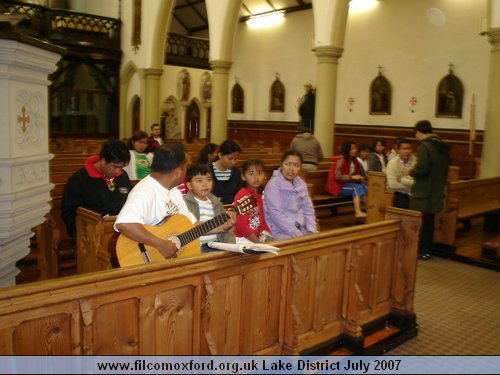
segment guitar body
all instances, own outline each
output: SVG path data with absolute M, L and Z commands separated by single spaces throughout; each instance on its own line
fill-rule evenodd
M 116 252 L 120 267 L 149 263 L 144 257 L 138 243 L 120 234 L 116 246 Z M 166 239 L 180 234 L 194 227 L 189 219 L 180 213 L 169 218 L 160 226 L 144 226 L 149 232 L 158 237 Z M 187 257 L 200 254 L 201 250 L 199 239 L 195 239 L 181 248 L 178 252 L 178 257 Z M 164 261 L 165 257 L 155 248 L 147 245 L 144 245 L 148 253 L 151 262 Z

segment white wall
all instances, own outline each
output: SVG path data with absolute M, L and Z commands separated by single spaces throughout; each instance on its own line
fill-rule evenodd
M 485 111 L 490 55 L 490 46 L 485 37 L 479 35 L 481 21 L 486 15 L 486 0 L 385 0 L 379 2 L 377 7 L 371 11 L 349 15 L 343 56 L 340 60 L 336 109 L 336 122 L 351 124 L 378 124 L 400 126 L 411 126 L 418 120 L 425 118 L 430 120 L 436 128 L 469 128 L 471 99 L 474 92 L 476 99 L 476 121 L 478 129 L 484 129 Z M 464 105 L 461 119 L 435 118 L 436 89 L 439 82 L 448 72 L 450 61 L 455 65 L 454 72 L 464 85 Z M 369 84 L 377 76 L 379 64 L 383 67 L 382 73 L 393 85 L 392 115 L 369 115 Z M 414 113 L 410 112 L 409 100 L 413 96 L 418 100 Z M 352 113 L 348 111 L 347 100 L 350 96 L 355 99 Z
M 230 104 L 228 110 L 228 119 L 237 120 L 298 121 L 297 99 L 304 94 L 303 84 L 308 80 L 315 81 L 316 61 L 314 53 L 311 49 L 311 42 L 314 36 L 313 19 L 312 9 L 286 15 L 284 23 L 270 29 L 251 29 L 244 23 L 238 24 L 234 50 L 233 62 L 229 78 L 229 93 L 230 93 L 237 77 L 245 93 L 245 113 L 231 113 Z M 275 79 L 275 72 L 280 73 L 280 79 L 286 88 L 285 101 L 285 112 L 269 112 L 269 98 L 270 88 Z
M 349 14 L 343 57 L 339 61 L 337 86 L 336 123 L 411 126 L 418 120 L 428 118 L 435 127 L 464 129 L 469 126 L 470 106 L 473 92 L 476 98 L 476 123 L 478 129 L 484 129 L 485 106 L 489 67 L 490 47 L 486 37 L 479 35 L 481 20 L 486 17 L 486 0 L 386 0 L 378 2 L 377 7 L 364 13 Z M 245 24 L 239 24 L 230 76 L 229 90 L 234 84 L 234 76 L 238 78 L 245 92 L 245 114 L 228 113 L 228 119 L 298 121 L 296 101 L 303 93 L 303 83 L 308 80 L 316 81 L 316 57 L 310 49 L 314 31 L 312 10 L 287 14 L 284 25 L 273 29 L 250 30 Z M 464 85 L 463 119 L 435 118 L 435 96 L 438 83 L 447 74 L 450 61 L 455 65 L 454 72 Z M 379 64 L 383 67 L 382 73 L 393 85 L 392 115 L 370 115 L 368 98 L 370 82 L 377 76 Z M 269 113 L 269 88 L 275 77 L 275 72 L 279 72 L 286 89 L 285 113 Z M 418 102 L 412 114 L 409 103 L 410 97 L 416 97 Z M 347 100 L 350 96 L 356 100 L 351 113 L 347 107 Z M 443 12 L 444 18 L 439 19 L 439 10 Z M 427 12 L 431 8 L 440 9 L 436 11 Z

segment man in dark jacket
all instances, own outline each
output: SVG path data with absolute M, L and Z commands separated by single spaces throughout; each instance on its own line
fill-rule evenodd
M 61 214 L 69 236 L 76 240 L 75 216 L 77 208 L 81 206 L 97 212 L 103 215 L 117 215 L 125 202 L 132 185 L 127 174 L 123 169 L 128 163 L 130 159 L 130 154 L 126 145 L 119 140 L 114 139 L 106 142 L 101 149 L 100 154 L 91 156 L 85 160 L 84 167 L 77 171 L 69 178 L 64 191 L 61 210 Z
M 410 209 L 421 211 L 423 215 L 422 229 L 420 234 L 419 253 L 419 259 L 431 259 L 435 214 L 444 208 L 445 189 L 450 162 L 449 147 L 441 138 L 431 132 L 433 131 L 430 121 L 424 120 L 418 122 L 415 126 L 416 137 L 420 142 L 417 154 L 417 164 L 410 170 L 409 175 L 416 179 L 411 191 Z

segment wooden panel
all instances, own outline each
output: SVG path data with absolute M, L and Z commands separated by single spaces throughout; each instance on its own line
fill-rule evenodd
M 289 348 L 293 348 L 296 353 L 324 342 L 330 337 L 339 336 L 342 332 L 345 290 L 344 281 L 346 270 L 346 245 L 341 246 L 329 247 L 327 251 L 298 254 L 292 258 L 292 271 L 290 275 L 288 291 L 287 316 L 285 342 Z
M 18 325 L 15 331 L 14 338 L 14 352 L 32 355 L 72 355 L 71 326 L 71 315 L 63 313 L 25 321 Z
M 219 355 L 223 353 L 229 355 L 236 355 L 239 351 L 240 336 L 241 294 L 242 275 L 233 271 L 235 273 L 229 273 L 225 276 L 222 274 L 214 273 L 205 277 L 205 283 L 204 306 L 203 310 L 205 319 L 203 319 L 201 330 L 205 340 L 201 340 L 201 354 L 206 354 Z
M 282 303 L 284 300 L 284 264 L 265 268 L 245 271 L 242 286 L 242 296 L 241 327 L 240 353 L 245 354 L 281 354 L 282 335 L 281 328 L 283 326 Z
M 115 301 L 97 307 L 93 313 L 92 328 L 93 348 L 92 353 L 87 353 L 94 355 L 139 355 L 139 325 L 138 312 L 139 300 L 135 298 L 125 300 Z
M 150 333 L 155 336 L 155 346 L 156 350 L 155 355 L 180 355 L 186 353 L 193 353 L 194 321 L 193 323 L 194 305 L 194 289 L 191 285 L 166 291 L 157 295 L 155 299 L 155 324 L 154 331 Z
M 139 266 L 91 273 L 2 289 L 0 293 L 0 336 L 5 339 L 0 347 L 2 354 L 80 354 L 85 355 L 108 354 L 140 355 L 205 354 L 297 354 L 325 342 L 342 338 L 363 338 L 363 324 L 395 311 L 406 316 L 414 316 L 413 302 L 417 244 L 416 237 L 421 223 L 410 218 L 411 210 L 401 210 L 392 214 L 396 219 L 349 228 L 344 228 L 273 243 L 281 249 L 278 255 L 245 255 L 215 252 L 190 258 L 181 258 Z

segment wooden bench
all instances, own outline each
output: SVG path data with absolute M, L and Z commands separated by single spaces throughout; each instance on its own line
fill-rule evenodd
M 500 209 L 500 177 L 489 178 L 452 181 L 448 182 L 446 194 L 446 208 L 444 214 L 439 217 L 436 222 L 435 242 L 440 243 L 445 250 L 454 251 L 454 245 L 459 221 L 467 221 L 473 218 L 497 213 Z M 487 219 L 484 224 L 488 225 Z
M 367 174 L 368 179 L 367 208 L 366 212 L 367 214 L 366 222 L 369 223 L 382 220 L 385 216 L 385 209 L 393 205 L 393 193 L 387 189 L 386 174 L 379 172 L 369 171 Z M 448 181 L 456 181 L 459 177 L 459 168 L 455 166 L 449 166 Z
M 118 267 L 116 256 L 115 246 L 118 233 L 114 231 L 113 226 L 117 216 L 108 216 L 104 217 L 100 214 L 91 210 L 81 207 L 77 208 L 76 220 L 77 242 L 77 273 L 79 274 L 109 269 Z
M 294 355 L 310 351 L 327 344 L 336 343 L 348 353 L 361 354 L 371 349 L 369 335 L 376 330 L 393 333 L 395 341 L 416 336 L 416 315 L 414 310 L 417 240 L 420 219 L 417 213 L 395 211 L 392 219 L 372 224 L 333 230 L 292 239 L 272 242 L 281 249 L 278 255 L 244 255 L 225 252 L 214 252 L 190 258 L 178 258 L 152 264 L 102 271 L 2 289 L 0 293 L 0 331 L 2 339 L 0 354 L 9 355 Z M 390 347 L 385 337 L 378 354 Z
M 337 207 L 352 204 L 352 197 L 335 196 L 325 191 L 326 182 L 328 177 L 328 170 L 318 170 L 316 171 L 307 171 L 305 174 L 305 180 L 309 187 L 309 190 L 314 207 L 316 210 L 325 208 L 329 208 L 334 216 L 337 214 Z

